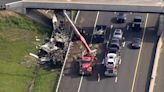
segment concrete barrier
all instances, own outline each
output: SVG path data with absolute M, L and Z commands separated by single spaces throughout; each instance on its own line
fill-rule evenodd
M 154 90 L 155 81 L 157 74 L 158 64 L 160 56 L 161 50 L 162 44 L 163 46 L 164 38 L 164 32 L 163 32 L 160 37 L 157 45 L 155 57 L 154 62 L 153 69 L 152 73 L 151 78 L 149 89 L 149 92 L 153 92 Z

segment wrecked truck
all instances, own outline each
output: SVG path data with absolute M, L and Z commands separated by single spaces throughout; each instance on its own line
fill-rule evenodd
M 60 32 L 62 33 L 56 32 L 54 32 L 49 40 L 50 41 L 46 41 L 48 40 L 47 38 L 44 44 L 40 46 L 39 53 L 39 63 L 42 64 L 48 63 L 50 62 L 54 64 L 55 65 L 59 64 L 63 64 L 65 57 L 68 47 L 68 42 L 69 38 L 68 38 L 67 34 Z

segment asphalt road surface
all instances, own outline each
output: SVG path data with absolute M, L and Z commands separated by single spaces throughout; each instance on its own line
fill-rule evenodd
M 127 13 L 127 22 L 122 24 L 118 24 L 114 23 L 114 19 L 112 18 L 118 13 L 110 12 L 93 12 L 81 11 L 77 21 L 77 26 L 82 27 L 87 31 L 91 31 L 92 32 L 94 25 L 99 24 L 111 25 L 111 24 L 115 27 L 111 30 L 108 30 L 110 34 L 116 28 L 120 28 L 124 31 L 125 41 L 125 45 L 121 50 L 121 55 L 122 61 L 119 67 L 118 76 L 116 77 L 110 78 L 106 77 L 103 75 L 104 71 L 101 67 L 101 63 L 105 53 L 104 46 L 100 44 L 100 46 L 98 49 L 98 62 L 94 70 L 94 74 L 92 76 L 88 77 L 85 76 L 83 77 L 76 75 L 77 71 L 74 65 L 73 67 L 70 59 L 70 62 L 68 59 L 66 66 L 64 71 L 64 75 L 61 81 L 60 87 L 58 92 L 110 92 L 147 92 L 149 81 L 150 69 L 151 71 L 154 56 L 154 52 L 156 45 L 157 38 L 156 35 L 156 24 L 158 15 L 154 14 L 129 13 Z M 141 31 L 135 30 L 133 30 L 128 27 L 134 16 L 137 16 L 135 15 L 139 15 L 143 17 L 143 27 Z M 136 38 L 134 37 L 139 37 L 143 39 L 143 43 L 142 44 L 141 49 L 135 50 L 131 49 L 129 45 L 133 38 Z M 98 78 L 98 72 L 100 75 L 100 81 Z
M 81 80 L 81 78 L 78 74 L 78 69 L 76 61 L 73 60 L 72 56 L 74 56 L 80 53 L 80 46 L 76 44 L 82 44 L 77 42 L 74 42 L 72 48 L 70 50 L 71 55 L 68 56 L 69 59 L 67 60 L 66 65 L 64 69 L 63 75 L 65 75 L 62 78 L 59 88 L 59 91 L 57 92 L 77 92 L 80 80 Z M 97 12 L 80 12 L 79 17 L 78 17 L 76 25 L 77 25 L 79 29 L 83 28 L 86 31 L 90 31 L 87 33 L 92 33 L 93 31 L 93 27 L 94 25 Z M 88 16 L 88 15 L 92 15 L 93 16 Z M 89 44 L 90 41 L 88 41 Z M 90 38 L 92 37 L 87 37 Z M 91 39 L 87 39 L 89 40 Z

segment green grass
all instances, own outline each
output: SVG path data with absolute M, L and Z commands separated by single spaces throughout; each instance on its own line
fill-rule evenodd
M 17 15 L 15 16 L 0 16 L 0 52 L 1 50 L 0 57 L 0 92 L 27 92 L 29 86 L 31 82 L 33 74 L 34 66 L 33 64 L 36 63 L 36 60 L 28 55 L 31 52 L 36 54 L 36 50 L 35 46 L 41 43 L 35 41 L 35 37 L 38 36 L 38 38 L 43 39 L 46 35 L 50 33 L 50 29 L 48 29 L 35 22 L 30 20 L 24 16 L 22 15 Z M 47 89 L 49 88 L 53 88 L 56 78 L 58 72 L 54 72 L 48 71 L 42 69 L 39 71 L 39 75 L 38 78 L 36 82 L 35 92 L 51 92 L 52 89 Z M 48 88 L 43 90 L 43 87 Z
M 39 74 L 37 78 L 36 83 L 37 86 L 35 86 L 34 91 L 35 92 L 53 92 L 55 85 L 56 87 L 57 82 L 58 78 L 57 80 L 59 73 L 59 71 L 58 70 L 52 71 L 48 71 L 43 70 L 39 71 Z
M 43 34 L 48 33 L 51 31 L 49 30 L 48 29 L 33 21 L 29 21 L 28 18 L 27 18 L 23 15 L 21 16 L 12 16 L 0 17 L 0 29 L 5 29 L 6 27 L 10 27 L 23 29 L 31 31 L 35 31 Z

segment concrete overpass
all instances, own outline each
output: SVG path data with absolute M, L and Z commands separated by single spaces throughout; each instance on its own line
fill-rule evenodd
M 119 11 L 136 12 L 141 12 L 158 13 L 164 13 L 164 1 L 162 0 L 22 0 L 24 1 L 13 2 L 15 3 L 10 3 L 6 4 L 6 9 L 16 10 L 16 11 L 20 12 L 24 12 L 29 8 L 36 9 L 34 8 L 55 9 L 66 9 L 83 10 L 91 10 L 108 11 Z

